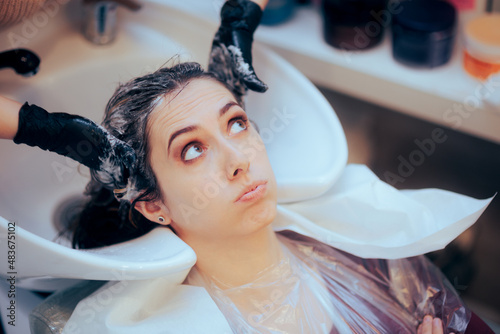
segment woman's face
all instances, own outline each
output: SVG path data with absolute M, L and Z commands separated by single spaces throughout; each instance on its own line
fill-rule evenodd
M 155 110 L 148 121 L 151 164 L 162 192 L 163 201 L 157 203 L 157 211 L 148 219 L 158 222 L 156 215 L 163 215 L 181 238 L 187 239 L 196 237 L 218 239 L 249 234 L 270 224 L 276 215 L 277 193 L 275 177 L 262 141 L 254 126 L 251 125 L 244 110 L 239 106 L 231 93 L 222 85 L 214 80 L 206 79 L 195 79 L 180 91 L 167 96 Z M 253 192 L 248 190 L 257 187 Z

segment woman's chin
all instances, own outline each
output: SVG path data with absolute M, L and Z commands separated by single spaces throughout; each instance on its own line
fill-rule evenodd
M 276 202 L 269 200 L 262 204 L 253 208 L 246 212 L 246 218 L 243 223 L 245 227 L 253 230 L 263 228 L 271 224 L 274 220 L 277 214 L 277 207 Z

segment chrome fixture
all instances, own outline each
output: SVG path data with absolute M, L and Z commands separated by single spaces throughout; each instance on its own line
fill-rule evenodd
M 103 45 L 111 43 L 116 38 L 116 27 L 117 23 L 116 14 L 118 5 L 121 5 L 133 11 L 138 11 L 141 7 L 139 3 L 133 0 L 111 0 L 107 1 L 99 0 L 83 0 L 84 10 L 83 29 L 83 33 L 86 38 L 93 43 L 99 45 Z
M 18 74 L 28 77 L 34 75 L 38 72 L 40 62 L 40 58 L 36 54 L 31 51 L 24 49 L 15 49 L 6 51 L 0 53 L 0 69 L 5 68 L 11 68 Z

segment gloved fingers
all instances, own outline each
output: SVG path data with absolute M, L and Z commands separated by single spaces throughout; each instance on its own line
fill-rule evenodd
M 255 73 L 256 72 L 253 72 L 248 75 L 242 77 L 242 81 L 243 80 L 246 87 L 251 90 L 261 93 L 267 91 L 268 87 L 265 83 L 260 80 Z
M 246 87 L 251 90 L 258 92 L 264 92 L 268 89 L 267 85 L 258 78 L 252 65 L 251 51 L 247 50 L 243 50 L 233 45 L 228 47 L 228 49 L 231 54 L 232 60 L 232 65 L 234 69 L 238 74 L 240 80 L 242 80 Z
M 136 158 L 135 151 L 127 144 L 121 141 L 117 140 L 115 144 L 113 145 L 112 145 L 114 149 L 114 153 L 117 158 L 117 162 L 118 160 L 125 168 L 130 169 L 134 164 L 136 160 Z
M 99 154 L 99 165 L 95 168 L 93 168 L 94 172 L 93 174 L 99 182 L 109 188 L 121 188 L 126 186 L 131 169 L 133 169 L 136 159 L 135 151 L 131 146 L 115 137 L 102 128 L 105 134 L 102 147 Z
M 220 77 L 222 77 L 233 87 L 243 86 L 243 95 L 249 89 L 258 92 L 265 92 L 267 89 L 267 85 L 259 79 L 254 70 L 252 64 L 252 52 L 253 34 L 259 24 L 262 14 L 261 8 L 255 3 L 249 0 L 229 0 L 223 6 L 221 10 L 221 24 L 214 38 L 210 59 L 209 69 Z M 228 71 L 232 72 L 233 74 L 228 75 Z M 226 64 L 227 68 L 221 66 Z M 228 79 L 232 80 L 230 83 Z
M 227 84 L 237 99 L 238 102 L 243 106 L 244 102 L 242 98 L 246 93 L 248 89 L 238 72 L 234 67 L 233 58 L 227 47 L 216 38 L 213 43 L 209 61 L 208 70 L 216 76 L 221 81 Z

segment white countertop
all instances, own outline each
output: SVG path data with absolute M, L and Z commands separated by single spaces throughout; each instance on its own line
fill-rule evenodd
M 391 56 L 390 34 L 386 32 L 384 41 L 373 49 L 357 52 L 348 52 L 336 49 L 328 45 L 323 39 L 321 15 L 315 7 L 298 7 L 292 19 L 284 24 L 273 26 L 260 25 L 255 35 L 255 40 L 271 48 L 294 65 L 316 84 L 419 118 L 433 122 L 439 126 L 446 126 L 500 144 L 500 75 L 492 79 L 492 83 L 487 86 L 469 76 L 462 68 L 461 38 L 457 39 L 452 59 L 445 65 L 431 70 L 410 68 L 396 62 Z M 219 8 L 225 0 L 187 0 L 183 1 L 165 0 L 173 6 L 187 10 L 194 14 L 209 20 L 219 20 Z M 487 99 L 480 98 L 485 94 L 489 95 Z

